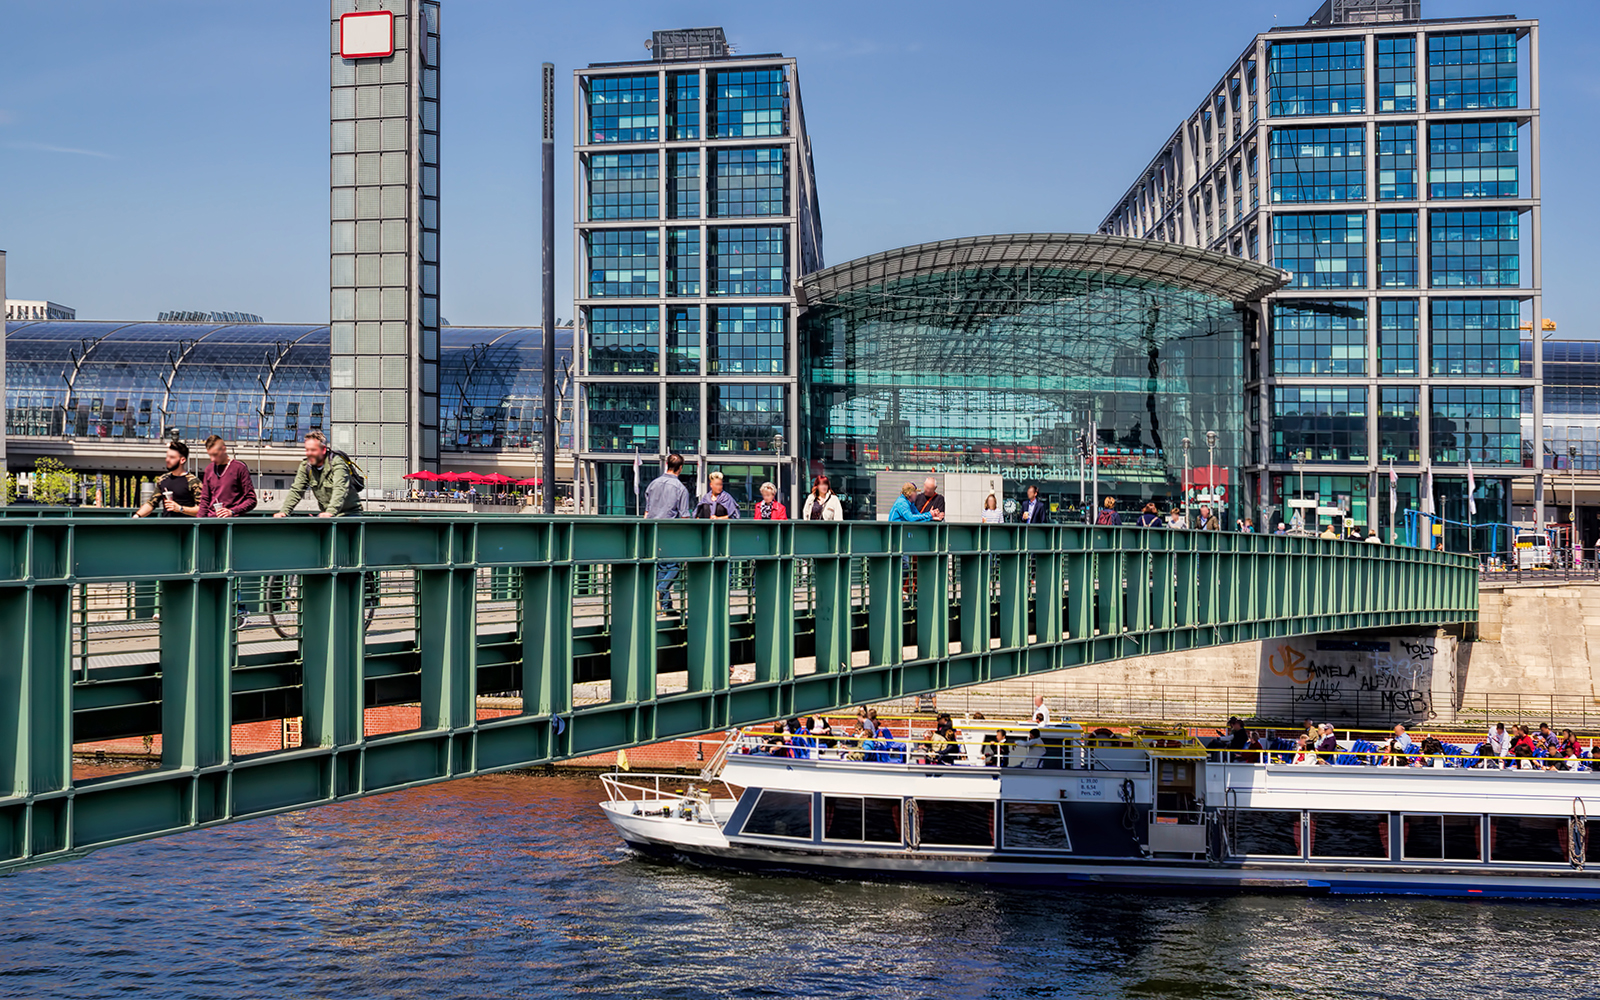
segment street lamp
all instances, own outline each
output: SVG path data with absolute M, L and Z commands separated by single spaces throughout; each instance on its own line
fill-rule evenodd
M 1575 444 L 1569 444 L 1567 449 L 1569 461 L 1570 513 L 1569 517 L 1572 533 L 1571 546 L 1575 555 L 1580 550 L 1581 546 L 1579 538 L 1576 505 L 1575 478 L 1578 449 Z
M 1215 466 L 1214 453 L 1217 440 L 1217 433 L 1213 430 L 1207 430 L 1206 435 L 1208 450 L 1208 497 L 1211 503 L 1219 506 L 1215 513 L 1219 524 L 1222 523 L 1222 514 L 1215 490 Z
M 1182 495 L 1184 527 L 1190 527 L 1189 497 L 1188 488 L 1190 476 L 1190 451 L 1192 444 L 1191 438 L 1185 437 L 1180 441 L 1184 454 L 1184 470 Z
M 773 439 L 774 450 L 777 463 L 775 472 L 776 476 L 777 498 L 781 500 L 784 496 L 784 468 L 783 455 L 784 437 L 782 433 L 776 433 Z

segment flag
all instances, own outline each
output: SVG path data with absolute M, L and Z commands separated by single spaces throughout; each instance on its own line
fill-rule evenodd
M 623 771 L 631 770 L 629 761 L 626 749 L 624 749 L 617 752 L 616 765 L 617 769 Z
M 633 459 L 633 483 L 636 496 L 636 500 L 639 498 L 641 485 L 642 458 L 640 454 L 636 452 Z
M 1397 491 L 1398 477 L 1394 469 L 1391 457 L 1389 464 L 1389 518 L 1390 538 L 1391 542 L 1395 541 L 1398 537 L 1396 521 L 1397 511 Z
M 1476 515 L 1475 492 L 1475 478 L 1473 468 L 1469 458 L 1467 466 L 1468 509 L 1470 514 Z
M 1431 469 L 1424 471 L 1422 479 L 1423 493 L 1423 511 L 1430 516 L 1434 514 L 1433 485 Z

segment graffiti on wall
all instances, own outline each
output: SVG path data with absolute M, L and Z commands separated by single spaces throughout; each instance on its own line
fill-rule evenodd
M 1352 640 L 1323 637 L 1263 643 L 1260 677 L 1264 708 L 1283 705 L 1298 715 L 1324 719 L 1333 718 L 1405 721 L 1432 717 L 1433 660 L 1437 650 L 1432 637 L 1367 640 Z

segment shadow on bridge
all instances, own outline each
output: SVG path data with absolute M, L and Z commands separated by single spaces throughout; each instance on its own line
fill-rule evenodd
M 95 515 L 24 517 L 0 517 L 0 792 L 0 871 L 80 854 L 103 846 L 448 779 L 527 766 L 792 716 L 1142 655 L 1315 632 L 1467 622 L 1477 619 L 1477 564 L 1465 555 L 1307 538 L 1059 525 L 1029 530 L 1009 525 L 664 521 L 524 516 L 395 515 L 345 519 L 129 520 Z M 74 748 L 109 740 L 147 738 L 160 755 L 140 772 L 74 776 Z M 283 728 L 283 749 L 253 754 L 239 734 L 257 724 Z M 375 711 L 412 705 L 415 728 L 382 733 Z M 676 564 L 673 614 L 657 613 L 659 566 Z

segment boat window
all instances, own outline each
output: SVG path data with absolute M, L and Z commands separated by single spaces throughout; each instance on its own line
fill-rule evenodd
M 1230 827 L 1233 853 L 1237 855 L 1254 855 L 1300 857 L 1301 813 L 1296 811 L 1242 809 L 1235 811 Z
M 823 796 L 823 837 L 828 840 L 863 841 L 878 843 L 900 843 L 900 800 L 895 798 L 874 798 Z
M 925 845 L 993 847 L 995 840 L 993 801 L 971 801 L 918 799 L 921 841 Z
M 812 836 L 811 794 L 782 791 L 765 790 L 761 792 L 760 797 L 742 827 L 743 834 L 794 838 L 809 840 Z
M 1311 812 L 1310 817 L 1310 856 L 1326 858 L 1389 858 L 1389 813 Z
M 1403 819 L 1403 856 L 1407 859 L 1465 860 L 1476 861 L 1481 859 L 1481 822 L 1479 816 L 1429 815 L 1405 815 Z
M 880 843 L 899 843 L 901 839 L 901 800 L 896 798 L 869 798 L 864 799 L 864 839 L 869 842 Z
M 1004 844 L 1007 849 L 1071 851 L 1071 846 L 1058 803 L 1006 802 L 1003 806 L 1003 825 Z
M 1490 816 L 1490 857 L 1492 861 L 1532 862 L 1564 864 L 1569 862 L 1569 819 L 1565 817 Z M 1593 834 L 1600 832 L 1600 822 L 1589 824 L 1586 844 Z M 1600 859 L 1600 852 L 1591 849 L 1586 852 L 1586 860 Z

